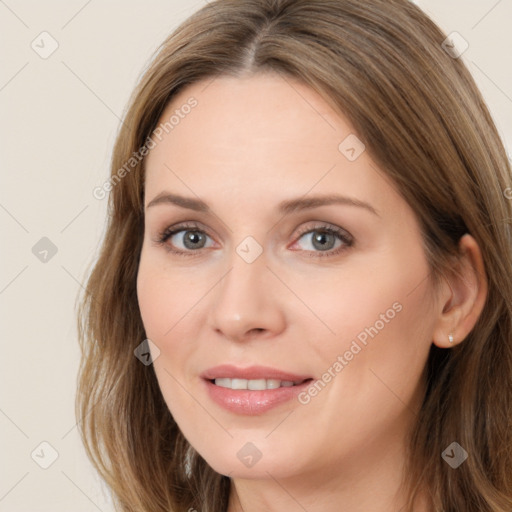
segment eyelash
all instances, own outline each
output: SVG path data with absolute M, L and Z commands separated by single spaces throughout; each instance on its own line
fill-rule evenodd
M 328 251 L 303 251 L 311 253 L 309 257 L 333 257 L 353 246 L 354 240 L 352 236 L 343 229 L 326 224 L 317 224 L 316 226 L 301 229 L 297 237 L 298 241 L 303 235 L 317 231 L 322 231 L 335 236 L 344 244 L 336 249 L 332 249 Z M 174 227 L 168 227 L 158 234 L 156 243 L 164 247 L 167 252 L 180 256 L 192 257 L 197 256 L 201 249 L 197 250 L 190 250 L 184 251 L 174 249 L 166 243 L 169 238 L 182 231 L 195 231 L 209 236 L 200 226 L 194 223 L 185 223 Z

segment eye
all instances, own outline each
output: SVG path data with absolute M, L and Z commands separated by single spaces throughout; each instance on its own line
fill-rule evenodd
M 338 227 L 323 224 L 307 228 L 300 233 L 298 241 L 304 239 L 306 243 L 302 244 L 302 249 L 309 252 L 314 252 L 311 256 L 315 257 L 332 256 L 336 255 L 352 246 L 354 242 L 353 237 L 346 231 Z
M 167 228 L 158 235 L 157 243 L 165 246 L 166 250 L 174 254 L 183 255 L 192 255 L 197 252 L 204 248 L 212 247 L 213 244 L 207 245 L 207 241 L 212 239 L 196 224 L 188 224 Z
M 300 249 L 308 253 L 312 257 L 335 256 L 353 245 L 354 239 L 348 232 L 341 228 L 328 224 L 316 224 L 302 229 L 294 245 L 299 245 Z M 208 248 L 214 245 L 210 236 L 198 225 L 194 223 L 188 223 L 169 227 L 160 233 L 155 241 L 158 245 L 162 245 L 170 253 L 182 256 L 195 256 L 203 249 Z M 303 239 L 306 243 L 298 244 Z

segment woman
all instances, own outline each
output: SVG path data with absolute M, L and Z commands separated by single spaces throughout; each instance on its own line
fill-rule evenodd
M 512 243 L 511 172 L 502 143 L 476 84 L 441 30 L 414 5 L 404 0 L 217 0 L 193 15 L 164 42 L 133 94 L 114 149 L 111 178 L 102 190 L 110 192 L 110 216 L 102 250 L 91 274 L 80 310 L 80 336 L 83 352 L 77 407 L 87 452 L 110 487 L 121 511 L 339 511 L 511 511 L 512 505 Z

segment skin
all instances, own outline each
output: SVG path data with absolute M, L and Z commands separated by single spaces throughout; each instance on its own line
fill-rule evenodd
M 446 279 L 434 294 L 418 222 L 413 212 L 365 150 L 355 161 L 349 161 L 337 146 L 353 131 L 348 121 L 331 109 L 317 93 L 301 83 L 272 74 L 257 74 L 240 78 L 222 77 L 190 85 L 176 96 L 161 117 L 164 122 L 193 95 L 199 104 L 153 147 L 146 161 L 145 206 L 164 191 L 206 201 L 211 212 L 197 212 L 168 203 L 149 206 L 145 212 L 145 232 L 137 283 L 140 309 L 146 333 L 160 352 L 153 365 L 166 403 L 187 440 L 217 472 L 230 476 L 234 483 L 228 511 L 329 511 L 360 512 L 395 512 L 404 505 L 400 482 L 404 460 L 405 436 L 414 423 L 424 389 L 423 372 L 431 343 L 447 348 L 461 342 L 475 324 L 485 301 L 486 285 L 480 251 L 474 239 L 466 234 L 461 240 L 461 278 Z M 305 405 L 293 400 L 258 416 L 245 416 L 224 410 L 206 395 L 199 375 L 209 367 L 228 362 L 239 366 L 264 365 L 320 379 L 366 327 L 372 326 L 397 302 L 402 309 L 384 326 L 322 390 Z M 369 203 L 379 214 L 353 205 L 332 204 L 282 215 L 276 209 L 281 200 L 336 193 Z M 186 228 L 163 244 L 157 242 L 160 231 L 183 222 L 195 222 L 206 235 L 203 249 L 188 249 L 183 243 Z M 326 249 L 313 245 L 312 231 L 326 225 L 344 228 L 355 240 L 349 247 L 334 236 L 328 237 Z M 250 264 L 237 254 L 236 247 L 249 235 L 260 244 L 263 253 Z M 263 457 L 249 469 L 236 456 L 247 442 L 254 443 Z M 194 254 L 186 256 L 169 253 L 168 247 Z M 333 255 L 340 245 L 346 249 Z

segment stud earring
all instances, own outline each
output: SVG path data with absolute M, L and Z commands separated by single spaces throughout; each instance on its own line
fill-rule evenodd
M 453 335 L 451 332 L 448 336 L 449 342 L 452 343 L 453 343 L 454 340 Z

